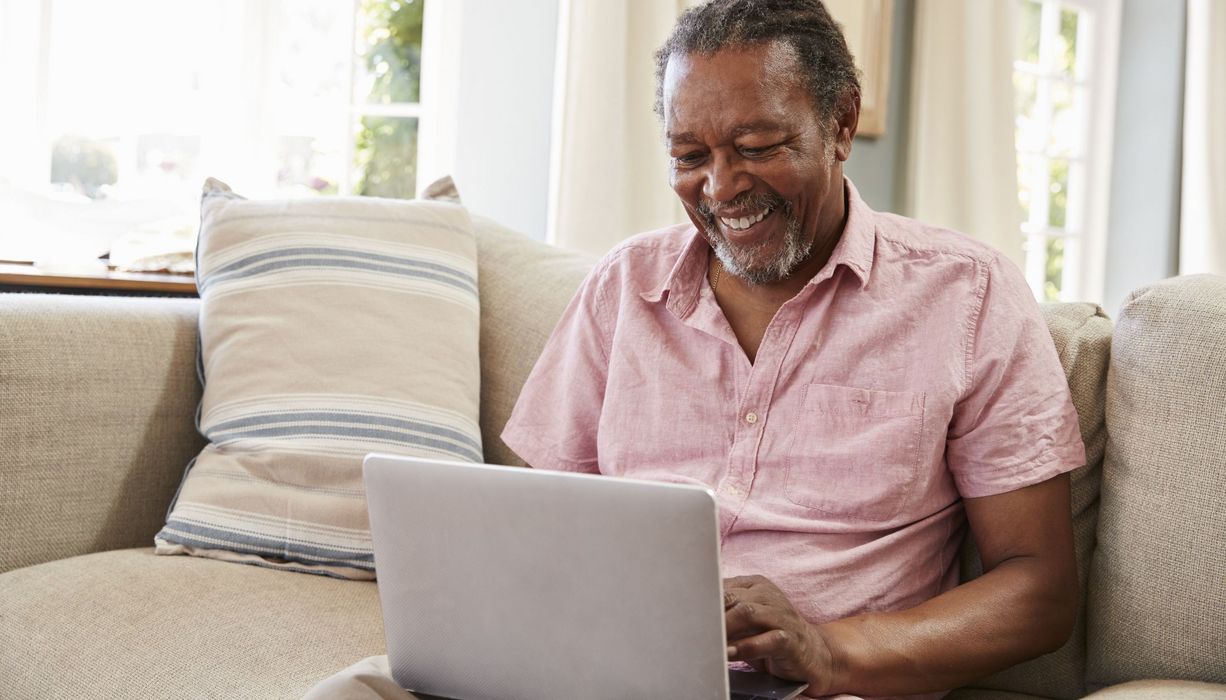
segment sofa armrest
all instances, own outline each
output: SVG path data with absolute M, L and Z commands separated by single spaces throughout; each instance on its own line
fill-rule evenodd
M 201 391 L 196 375 L 197 299 L 181 299 L 23 294 L 0 294 L 0 571 L 96 551 L 151 544 L 187 464 L 204 445 L 195 428 L 195 414 Z

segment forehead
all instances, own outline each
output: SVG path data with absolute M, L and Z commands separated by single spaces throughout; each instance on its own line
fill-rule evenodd
M 681 134 L 701 130 L 731 131 L 750 124 L 791 124 L 816 118 L 816 114 L 801 81 L 797 77 L 795 56 L 789 46 L 776 42 L 724 49 L 712 54 L 694 53 L 677 53 L 670 57 L 664 73 L 662 101 L 666 134 L 670 140 Z

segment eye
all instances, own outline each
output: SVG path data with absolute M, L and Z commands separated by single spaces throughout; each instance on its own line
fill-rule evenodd
M 700 164 L 705 157 L 705 153 L 694 151 L 675 156 L 672 159 L 675 164 L 684 167 L 692 167 Z
M 743 146 L 738 149 L 741 154 L 746 157 L 751 158 L 761 157 L 769 155 L 777 148 L 777 145 L 770 145 L 766 146 L 757 147 Z

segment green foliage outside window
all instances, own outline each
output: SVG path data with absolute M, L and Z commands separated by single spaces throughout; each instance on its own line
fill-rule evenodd
M 413 103 L 419 100 L 424 0 L 362 0 L 361 11 L 364 19 L 361 39 L 365 47 L 365 70 L 375 79 L 367 102 L 375 104 Z M 417 122 L 415 118 L 367 116 L 361 119 L 355 143 L 355 158 L 360 174 L 354 191 L 361 195 L 402 198 L 414 197 L 416 182 Z
M 1065 242 L 1063 238 L 1054 237 L 1047 240 L 1044 291 L 1044 301 L 1054 302 L 1060 300 L 1060 293 L 1062 288 L 1064 261 L 1064 254 Z
M 118 177 L 118 163 L 114 150 L 101 142 L 69 136 L 65 136 L 57 140 L 53 146 L 50 179 L 52 183 L 72 185 L 73 188 L 90 199 L 99 199 L 103 186 L 116 184 Z
M 1049 183 L 1050 194 L 1048 210 L 1048 225 L 1053 228 L 1065 228 L 1067 221 L 1068 189 L 1069 183 L 1069 161 L 1061 159 L 1051 159 L 1049 163 Z

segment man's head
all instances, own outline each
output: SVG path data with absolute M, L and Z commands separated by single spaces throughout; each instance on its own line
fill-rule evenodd
M 753 284 L 770 284 L 787 278 L 810 258 L 816 243 L 825 244 L 840 232 L 843 215 L 841 163 L 849 155 L 859 110 L 859 88 L 854 64 L 838 26 L 817 0 L 717 0 L 684 13 L 672 35 L 657 54 L 657 106 L 672 159 L 671 182 L 693 222 L 705 232 L 727 271 Z

